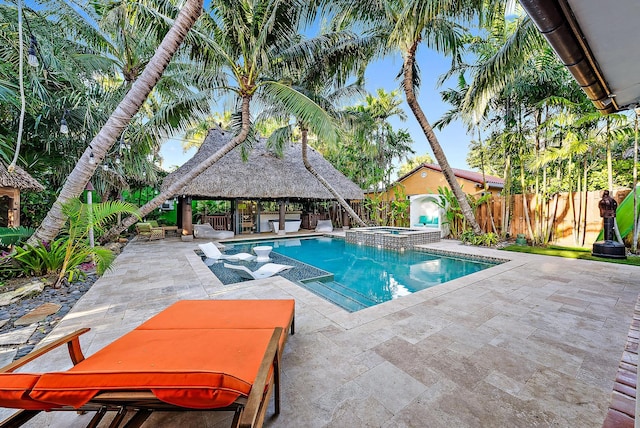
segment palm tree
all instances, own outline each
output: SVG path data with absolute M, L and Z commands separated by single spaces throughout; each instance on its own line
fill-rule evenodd
M 332 140 L 337 139 L 337 129 L 331 117 L 318 106 L 285 82 L 271 76 L 284 76 L 284 70 L 299 69 L 315 61 L 319 46 L 330 46 L 335 39 L 329 36 L 323 36 L 303 41 L 299 35 L 300 27 L 310 15 L 309 5 L 301 0 L 272 1 L 268 0 L 254 2 L 246 0 L 231 4 L 221 0 L 212 1 L 210 15 L 204 16 L 198 28 L 198 33 L 204 40 L 202 49 L 203 61 L 208 67 L 212 67 L 218 72 L 207 82 L 202 79 L 196 83 L 203 86 L 213 94 L 224 95 L 234 94 L 235 111 L 231 125 L 236 134 L 229 142 L 167 188 L 140 209 L 140 214 L 144 216 L 178 193 L 190 181 L 199 175 L 229 152 L 247 140 L 251 143 L 253 136 L 250 105 L 254 97 L 280 103 L 294 116 L 305 122 L 317 134 Z M 108 239 L 134 223 L 137 219 L 130 217 L 123 221 L 120 227 L 112 229 L 103 239 Z
M 65 221 L 65 217 L 62 211 L 62 205 L 81 194 L 97 167 L 97 162 L 93 162 L 92 158 L 101 161 L 125 129 L 131 119 L 139 109 L 159 79 L 187 34 L 202 12 L 203 0 L 187 0 L 156 52 L 118 106 L 81 156 L 76 166 L 68 177 L 58 197 L 40 226 L 30 239 L 31 244 L 41 241 L 51 241 L 59 232 Z
M 459 23 L 471 21 L 477 15 L 482 2 L 471 0 L 462 1 L 446 0 L 404 0 L 393 2 L 349 1 L 337 1 L 337 7 L 327 6 L 329 10 L 337 14 L 337 22 L 341 25 L 346 21 L 360 20 L 368 23 L 372 30 L 385 45 L 380 47 L 381 52 L 400 51 L 403 59 L 401 87 L 404 91 L 406 100 L 425 135 L 448 183 L 454 194 L 468 223 L 477 235 L 482 233 L 466 196 L 458 183 L 435 133 L 417 99 L 416 90 L 420 81 L 416 56 L 417 49 L 423 43 L 428 47 L 453 58 L 454 63 L 460 61 L 460 52 L 463 30 Z

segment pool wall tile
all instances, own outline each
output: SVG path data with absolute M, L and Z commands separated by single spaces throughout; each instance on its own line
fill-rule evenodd
M 389 228 L 381 227 L 379 228 L 372 228 L 350 229 L 345 231 L 345 238 L 346 242 L 361 245 L 384 248 L 391 250 L 400 251 L 412 249 L 418 245 L 423 245 L 438 242 L 440 241 L 440 231 L 427 231 L 404 228 Z M 392 230 L 399 232 L 392 234 Z

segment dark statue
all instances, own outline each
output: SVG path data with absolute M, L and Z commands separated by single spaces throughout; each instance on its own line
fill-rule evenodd
M 614 233 L 617 206 L 617 202 L 610 195 L 608 190 L 605 190 L 599 204 L 600 216 L 603 218 L 604 240 L 594 243 L 592 253 L 595 256 L 611 258 L 626 258 L 626 250 L 624 245 L 615 240 Z
M 616 214 L 617 206 L 617 202 L 610 195 L 608 190 L 603 191 L 603 196 L 599 204 L 600 215 L 603 219 L 604 235 L 605 241 L 614 241 L 614 225 Z

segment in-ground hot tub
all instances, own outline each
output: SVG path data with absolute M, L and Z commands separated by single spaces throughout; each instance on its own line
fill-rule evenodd
M 421 245 L 440 241 L 440 231 L 397 227 L 367 227 L 351 229 L 345 231 L 345 238 L 346 242 L 389 249 L 402 251 L 406 249 L 410 249 L 417 245 Z

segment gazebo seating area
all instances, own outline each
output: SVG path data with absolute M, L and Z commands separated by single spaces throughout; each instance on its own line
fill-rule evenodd
M 272 231 L 278 233 L 280 214 L 285 217 L 285 232 L 295 232 L 302 228 L 313 230 L 318 220 L 327 220 L 330 213 L 318 212 L 310 207 L 312 203 L 334 201 L 335 197 L 305 166 L 302 160 L 301 144 L 285 144 L 281 154 L 276 154 L 268 147 L 266 139 L 262 138 L 254 143 L 247 157 L 243 156 L 241 147 L 235 148 L 184 186 L 177 195 L 182 222 L 181 227 L 189 232 L 192 228 L 191 202 L 195 200 L 231 201 L 230 212 L 204 215 L 198 221 L 210 225 L 211 229 L 194 228 L 194 238 L 222 239 L 210 229 L 223 233 L 231 230 L 237 234 L 248 234 Z M 166 176 L 160 190 L 165 191 L 208 158 L 230 142 L 233 133 L 215 128 L 210 129 L 207 136 L 195 155 L 179 168 Z M 319 152 L 309 146 L 307 154 L 309 165 L 348 201 L 364 200 L 364 194 L 362 190 L 328 162 Z M 259 203 L 277 203 L 279 209 L 261 209 Z M 298 204 L 302 207 L 285 213 L 287 204 Z
M 164 239 L 165 235 L 165 232 L 163 228 L 158 226 L 156 221 L 155 226 L 150 222 L 141 222 L 136 224 L 136 234 L 139 239 L 145 239 L 151 241 L 153 240 Z

